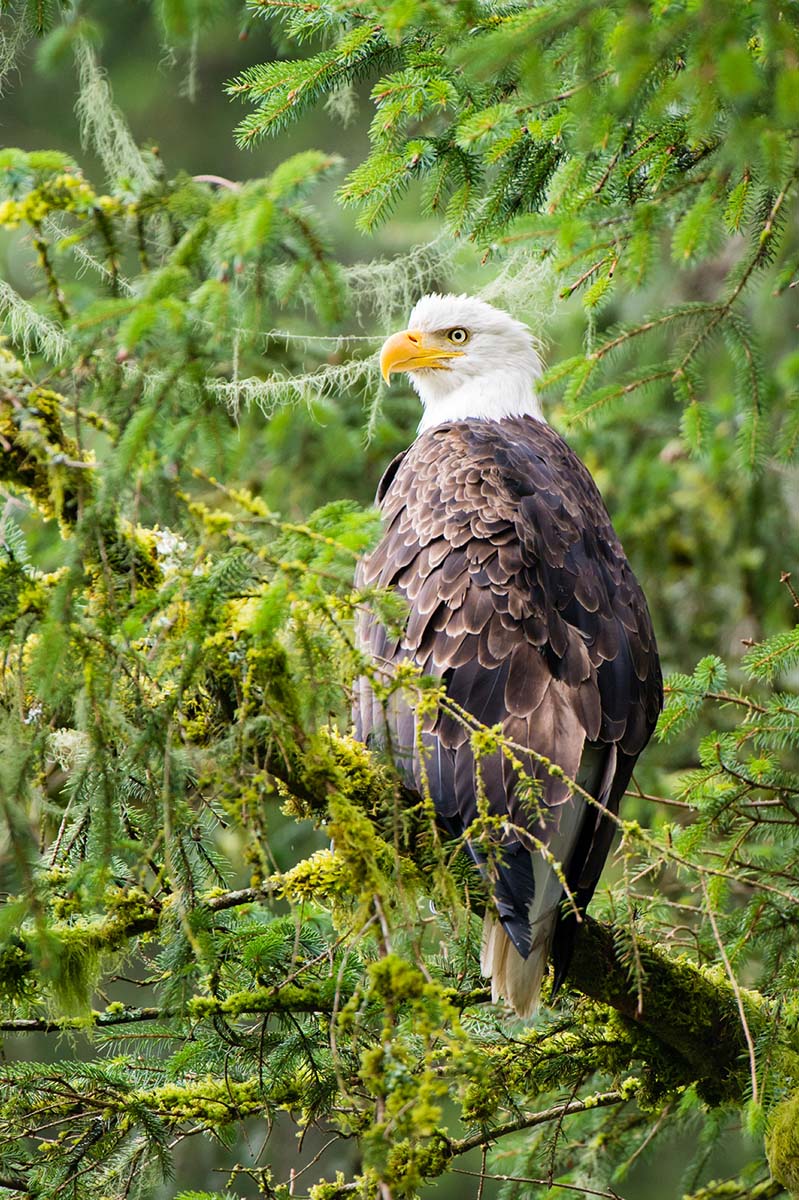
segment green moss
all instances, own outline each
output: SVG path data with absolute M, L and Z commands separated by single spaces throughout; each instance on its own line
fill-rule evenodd
M 366 812 L 379 816 L 387 798 L 394 798 L 396 790 L 394 781 L 385 769 L 378 764 L 375 758 L 362 743 L 351 737 L 342 735 L 334 730 L 324 730 L 320 736 L 335 765 L 345 778 L 348 798 Z
M 0 560 L 0 632 L 12 629 L 22 611 L 20 598 L 29 585 L 29 581 L 25 570 L 15 561 L 8 561 Z
M 245 1014 L 257 1013 L 284 1012 L 328 1013 L 334 1010 L 337 992 L 340 1000 L 343 992 L 335 979 L 318 983 L 307 983 L 301 986 L 292 984 L 273 987 L 257 987 L 231 993 L 223 999 L 211 996 L 196 996 L 190 1000 L 187 1007 L 192 1018 L 196 1020 L 222 1015 L 235 1018 Z M 347 998 L 346 988 L 343 997 Z
M 22 369 L 13 371 L 5 354 L 1 365 L 4 375 L 13 381 L 13 388 L 0 395 L 0 434 L 3 450 L 0 460 L 0 479 L 25 493 L 45 517 L 58 519 L 63 535 L 69 534 L 94 490 L 90 457 L 62 428 L 62 414 L 68 405 L 65 397 L 50 389 L 29 384 Z M 116 513 L 92 514 L 97 526 L 96 535 L 104 548 L 98 559 L 98 575 L 109 570 L 113 576 L 129 579 L 132 572 L 143 587 L 156 587 L 161 578 L 153 537 L 117 520 Z M 0 613 L 5 608 L 0 594 Z
M 150 921 L 154 915 L 153 901 L 149 894 L 142 889 L 135 887 L 128 888 L 111 888 L 106 891 L 106 902 L 109 915 L 113 915 L 116 923 L 127 929 L 131 925 L 143 920 Z
M 12 1000 L 16 1000 L 31 996 L 35 991 L 35 983 L 32 977 L 33 959 L 27 946 L 23 940 L 15 935 L 11 935 L 4 946 L 0 947 L 0 994 Z
M 434 1178 L 442 1174 L 446 1169 L 451 1156 L 447 1140 L 442 1133 L 423 1143 L 415 1138 L 391 1141 L 385 1164 L 384 1177 L 389 1186 L 394 1188 L 400 1196 L 412 1194 L 429 1178 Z M 440 1119 L 440 1108 L 436 1114 Z
M 129 588 L 131 577 L 135 577 L 138 585 L 145 589 L 155 589 L 163 579 L 153 539 L 147 531 L 120 520 L 112 507 L 101 510 L 94 506 L 84 524 L 91 556 L 84 565 L 94 584 L 93 598 L 100 608 L 106 603 L 105 597 L 110 583 L 112 590 L 122 581 Z
M 352 894 L 371 902 L 374 895 L 385 895 L 394 872 L 395 858 L 392 848 L 380 837 L 374 824 L 364 812 L 343 792 L 336 791 L 328 796 L 328 819 L 326 826 L 335 844 L 337 854 L 346 866 L 348 884 Z
M 279 877 L 278 886 L 278 894 L 290 901 L 297 903 L 305 901 L 322 901 L 347 894 L 351 890 L 346 863 L 336 851 L 325 849 L 316 852 Z
M 683 1200 L 773 1200 L 775 1193 L 774 1183 L 770 1180 L 763 1180 L 754 1184 L 743 1178 L 713 1180 L 695 1192 L 683 1196 Z
M 411 1000 L 418 1000 L 427 994 L 430 987 L 419 968 L 411 964 L 395 954 L 390 954 L 369 965 L 369 976 L 375 993 L 387 1002 L 396 1003 Z
M 639 1013 L 633 959 L 625 929 L 606 927 L 588 917 L 581 926 L 568 979 L 581 993 L 615 1010 L 614 1021 L 625 1026 L 627 1043 L 641 1042 L 636 1058 L 653 1059 L 656 1068 L 649 1080 L 665 1086 L 696 1081 L 701 1098 L 711 1105 L 738 1100 L 746 1092 L 749 1070 L 737 998 L 722 968 L 702 969 L 685 957 L 669 957 L 643 938 L 637 938 L 636 957 L 645 980 L 645 1002 Z M 759 994 L 740 990 L 751 1032 L 756 1037 L 768 1020 L 768 1004 Z M 659 1088 L 653 1087 L 653 1100 Z
M 52 930 L 32 939 L 39 967 L 60 1007 L 68 1012 L 77 1010 L 84 1013 L 88 1010 L 92 992 L 99 978 L 101 966 L 101 952 L 93 936 L 80 926 L 73 927 L 61 927 L 56 935 Z
M 24 379 L 17 380 L 15 388 L 0 397 L 0 433 L 3 439 L 3 453 L 0 459 L 0 478 L 25 492 L 45 516 L 59 518 L 63 529 L 72 526 L 77 518 L 79 499 L 91 485 L 86 470 L 68 464 L 83 460 L 77 443 L 64 433 L 61 422 L 61 412 L 66 403 L 64 397 L 50 389 L 32 386 Z
M 794 1196 L 799 1195 L 799 1092 L 795 1092 L 776 1106 L 769 1116 L 765 1145 L 769 1166 L 773 1177 L 780 1183 Z
M 352 1193 L 344 1174 L 339 1171 L 334 1181 L 327 1181 L 321 1180 L 316 1184 L 310 1186 L 308 1194 L 309 1200 L 340 1200 L 343 1195 Z
M 224 1126 L 236 1120 L 263 1114 L 264 1102 L 258 1078 L 238 1082 L 228 1078 L 221 1080 L 210 1076 L 195 1083 L 182 1085 L 172 1084 L 146 1091 L 142 1090 L 120 1098 L 114 1107 L 122 1111 L 132 1103 L 171 1121 L 199 1121 L 212 1127 Z

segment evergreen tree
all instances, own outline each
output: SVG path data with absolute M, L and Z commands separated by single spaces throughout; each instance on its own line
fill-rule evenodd
M 35 37 L 43 64 L 74 56 L 84 141 L 107 175 L 101 187 L 68 155 L 45 148 L 0 151 L 0 228 L 32 257 L 33 293 L 0 283 L 7 340 L 0 348 L 0 785 L 4 901 L 0 914 L 0 1028 L 9 1039 L 0 1068 L 0 1192 L 37 1197 L 410 1197 L 426 1186 L 482 1195 L 488 1178 L 503 1180 L 503 1196 L 616 1195 L 631 1171 L 672 1133 L 688 1132 L 695 1145 L 679 1194 L 697 1200 L 799 1193 L 799 915 L 799 598 L 793 585 L 799 361 L 791 339 L 798 275 L 799 5 L 760 1 L 503 3 L 276 1 L 248 6 L 303 55 L 246 69 L 228 88 L 253 105 L 237 135 L 248 146 L 330 96 L 342 112 L 348 90 L 372 86 L 371 155 L 348 173 L 338 194 L 371 232 L 412 188 L 473 253 L 440 240 L 395 262 L 342 266 L 311 198 L 338 159 L 306 150 L 249 182 L 192 177 L 135 142 L 111 95 L 95 46 L 105 8 L 12 3 L 1 17 L 4 59 Z M 407 433 L 380 411 L 375 359 L 344 333 L 360 315 L 373 333 L 419 289 L 458 271 L 529 306 L 531 286 L 578 297 L 544 381 L 544 397 L 597 474 L 651 597 L 670 675 L 660 742 L 622 811 L 616 866 L 585 920 L 565 991 L 528 1024 L 493 1006 L 479 971 L 480 884 L 457 844 L 442 842 L 426 803 L 349 736 L 348 688 L 365 663 L 352 642 L 355 609 L 370 604 L 393 626 L 404 619 L 395 597 L 354 591 L 353 566 L 380 526 L 365 502 L 380 466 Z M 237 1141 L 244 1126 L 258 1139 L 287 1113 L 299 1131 L 321 1126 L 328 1137 L 297 1178 Z M 222 1192 L 189 1192 L 171 1160 L 190 1139 L 209 1140 L 230 1170 Z M 222 5 L 165 2 L 157 10 L 165 38 L 190 44 Z M 409 690 L 423 709 L 447 702 L 411 670 L 381 688 Z M 708 1164 L 723 1138 L 735 1162 L 721 1180 Z M 496 730 L 471 731 L 477 757 L 497 749 Z M 310 311 L 314 334 L 291 336 Z

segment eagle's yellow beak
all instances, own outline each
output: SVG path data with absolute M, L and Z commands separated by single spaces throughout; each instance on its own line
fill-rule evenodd
M 408 330 L 391 335 L 383 345 L 380 356 L 380 368 L 383 377 L 387 384 L 393 371 L 410 371 L 422 368 L 445 369 L 447 359 L 462 356 L 462 351 L 446 348 L 436 344 L 431 344 L 430 336 L 414 330 Z

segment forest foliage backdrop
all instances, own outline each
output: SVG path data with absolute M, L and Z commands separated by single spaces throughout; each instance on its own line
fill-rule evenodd
M 457 1196 L 766 1197 L 799 1190 L 796 933 L 799 767 L 797 573 L 799 4 L 757 0 L 543 0 L 535 4 L 431 0 L 276 0 L 242 6 L 220 0 L 169 0 L 130 7 L 19 0 L 0 9 L 4 148 L 0 153 L 0 632 L 0 815 L 2 819 L 0 1192 L 37 1197 Z M 668 679 L 666 712 L 622 813 L 618 853 L 594 902 L 565 992 L 528 1024 L 491 1005 L 478 969 L 480 888 L 417 802 L 348 735 L 348 686 L 364 665 L 352 643 L 352 614 L 364 603 L 399 622 L 391 597 L 353 592 L 353 563 L 379 532 L 370 500 L 384 464 L 411 440 L 417 417 L 412 395 L 382 391 L 374 354 L 423 290 L 471 290 L 527 319 L 546 345 L 546 412 L 591 468 L 650 601 Z M 434 703 L 422 680 L 395 681 Z

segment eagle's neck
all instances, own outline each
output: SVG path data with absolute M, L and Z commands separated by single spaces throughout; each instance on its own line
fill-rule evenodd
M 418 428 L 420 433 L 439 424 L 473 419 L 496 420 L 520 416 L 529 416 L 540 421 L 544 420 L 540 401 L 536 395 L 530 373 L 509 369 L 500 369 L 491 373 L 464 380 L 456 388 L 449 390 L 441 387 L 442 379 L 421 379 L 422 372 L 416 372 L 413 382 L 424 405 L 424 412 Z M 423 372 L 429 377 L 439 372 Z

